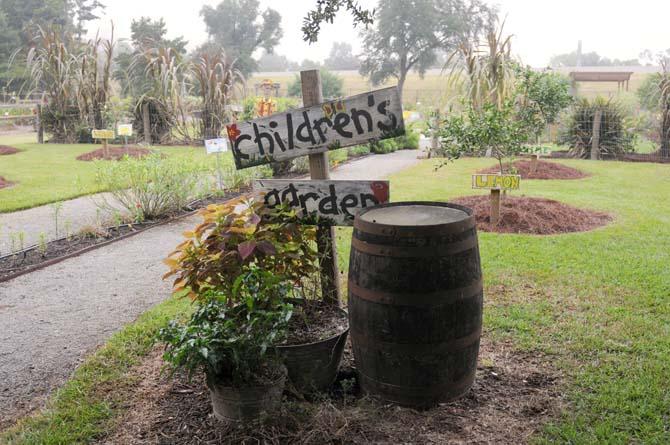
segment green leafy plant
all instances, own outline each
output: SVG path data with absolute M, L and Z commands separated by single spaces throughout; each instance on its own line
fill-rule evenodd
M 531 132 L 525 122 L 516 118 L 514 103 L 510 100 L 504 100 L 500 109 L 495 103 L 484 104 L 480 110 L 475 109 L 472 105 L 468 106 L 464 114 L 456 115 L 450 115 L 441 123 L 440 138 L 442 154 L 449 160 L 458 158 L 464 154 L 484 155 L 489 153 L 498 160 L 502 174 L 505 170 L 502 161 L 507 160 L 511 166 L 512 158 L 526 149 L 525 144 L 529 140 Z
M 166 328 L 160 331 L 159 338 L 168 344 L 163 358 L 175 369 L 182 368 L 190 374 L 203 369 L 209 377 L 238 386 L 261 384 L 280 366 L 280 359 L 274 346 L 285 338 L 288 322 L 292 314 L 292 305 L 284 302 L 282 294 L 286 292 L 284 279 L 252 265 L 246 268 L 236 281 L 230 293 L 211 289 L 206 292 L 206 302 L 199 306 L 186 324 L 181 325 L 174 321 Z M 241 303 L 230 307 L 231 300 Z
M 97 186 L 110 192 L 109 197 L 105 193 L 96 199 L 99 207 L 112 211 L 120 205 L 138 221 L 157 219 L 176 213 L 183 208 L 198 195 L 206 167 L 191 156 L 176 156 L 164 157 L 159 154 L 153 154 L 140 159 L 126 158 L 116 163 L 98 162 L 95 180 Z
M 255 265 L 295 283 L 315 273 L 317 253 L 314 247 L 316 232 L 315 227 L 300 224 L 300 215 L 294 210 L 282 205 L 271 209 L 256 200 L 211 205 L 199 212 L 205 221 L 193 230 L 183 233 L 186 238 L 165 261 L 171 270 L 163 277 L 175 276 L 174 289 L 178 295 L 187 295 L 198 301 L 206 300 L 207 290 L 216 290 L 231 295 L 236 281 L 246 266 Z

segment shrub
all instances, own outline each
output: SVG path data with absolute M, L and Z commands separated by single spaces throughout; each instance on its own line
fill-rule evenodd
M 406 149 L 415 150 L 419 148 L 419 134 L 412 132 L 407 132 L 406 134 L 398 138 L 397 137 L 399 149 Z
M 320 70 L 321 75 L 322 89 L 324 99 L 327 100 L 338 98 L 343 96 L 343 89 L 344 79 L 336 74 L 326 70 Z M 302 97 L 301 82 L 300 76 L 296 75 L 293 80 L 288 86 L 288 95 L 292 97 Z
M 587 99 L 582 99 L 576 102 L 560 137 L 560 143 L 571 147 L 571 151 L 574 156 L 584 158 L 590 157 L 594 118 L 597 108 L 602 111 L 600 128 L 599 149 L 602 157 L 613 157 L 633 150 L 635 137 L 626 127 L 625 114 L 621 106 L 615 100 L 598 97 L 591 101 Z
M 397 151 L 399 147 L 398 144 L 397 138 L 393 138 L 389 139 L 386 139 L 373 142 L 370 143 L 370 152 L 377 154 L 386 154 L 391 153 Z
M 354 157 L 363 156 L 368 154 L 371 152 L 369 143 L 365 145 L 358 145 L 351 147 L 349 147 L 346 149 L 349 157 Z
M 156 219 L 176 213 L 185 207 L 194 198 L 198 195 L 203 184 L 204 174 L 207 170 L 204 164 L 195 161 L 190 156 L 178 156 L 164 157 L 158 153 L 139 159 L 126 158 L 118 162 L 97 161 L 95 181 L 98 188 L 109 191 L 114 202 L 110 203 L 106 193 L 97 204 L 101 207 L 111 209 L 121 206 L 139 221 Z
M 645 77 L 645 79 L 637 90 L 636 94 L 642 107 L 647 110 L 652 111 L 659 111 L 661 107 L 661 86 L 662 76 L 658 73 L 654 73 Z
M 245 267 L 252 264 L 296 282 L 316 272 L 317 253 L 313 245 L 316 234 L 315 226 L 301 225 L 297 211 L 281 206 L 271 209 L 256 201 L 246 201 L 241 203 L 227 203 L 219 205 L 211 205 L 200 211 L 205 221 L 193 230 L 184 234 L 186 238 L 165 261 L 171 270 L 164 277 L 176 276 L 174 283 L 175 293 L 188 296 L 197 301 L 201 301 L 206 292 L 213 289 L 228 295 L 232 293 L 235 281 L 242 273 Z
M 238 386 L 262 383 L 267 364 L 279 366 L 280 358 L 274 345 L 282 341 L 286 334 L 288 322 L 292 314 L 292 305 L 283 302 L 283 294 L 288 290 L 281 278 L 255 267 L 251 267 L 237 280 L 232 295 L 212 290 L 207 292 L 207 302 L 199 306 L 186 324 L 180 325 L 173 321 L 159 333 L 159 338 L 167 343 L 164 359 L 172 365 L 173 369 L 184 368 L 191 375 L 198 370 L 204 370 L 208 377 Z M 238 301 L 237 305 L 226 304 L 231 297 Z

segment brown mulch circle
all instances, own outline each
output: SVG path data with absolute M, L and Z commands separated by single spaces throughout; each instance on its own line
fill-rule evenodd
M 107 160 L 113 160 L 117 161 L 123 159 L 124 155 L 132 158 L 140 158 L 151 154 L 151 150 L 140 147 L 129 146 L 125 147 L 113 146 L 109 146 L 107 152 L 102 148 L 80 155 L 75 159 L 82 161 Z
M 293 314 L 289 322 L 287 339 L 282 344 L 289 345 L 306 344 L 328 339 L 345 331 L 348 325 L 346 313 L 334 306 L 317 300 L 308 300 L 307 304 L 302 303 L 298 300 L 294 305 Z
M 12 186 L 14 183 L 5 179 L 4 177 L 0 176 L 0 189 Z
M 17 152 L 21 151 L 16 148 L 10 146 L 0 145 L 0 156 L 5 155 L 9 155 L 19 153 Z
M 472 388 L 463 398 L 423 411 L 395 406 L 361 395 L 355 383 L 354 371 L 347 359 L 343 363 L 335 390 L 312 403 L 286 394 L 279 412 L 248 425 L 225 424 L 213 418 L 208 392 L 201 376 L 190 381 L 182 376 L 171 380 L 160 374 L 162 363 L 159 347 L 133 373 L 140 385 L 131 389 L 124 405 L 129 409 L 118 421 L 115 429 L 98 444 L 228 444 L 251 443 L 278 444 L 313 444 L 336 443 L 357 444 L 382 443 L 526 443 L 550 420 L 557 417 L 564 406 L 560 385 L 561 377 L 540 354 L 518 353 L 508 343 L 493 344 L 483 338 L 481 347 L 476 379 Z
M 541 179 L 545 180 L 562 179 L 580 179 L 590 176 L 586 173 L 581 171 L 561 164 L 556 162 L 551 162 L 538 160 L 535 172 L 531 168 L 532 162 L 529 160 L 518 160 L 513 162 L 513 166 L 516 171 L 514 174 L 518 174 L 524 179 Z M 480 171 L 479 173 L 492 174 L 496 174 L 500 172 L 500 167 L 497 165 Z M 508 165 L 503 164 L 507 170 Z
M 613 219 L 607 214 L 590 210 L 576 208 L 550 199 L 527 197 L 503 196 L 501 200 L 500 220 L 497 226 L 493 227 L 490 222 L 490 197 L 486 195 L 476 195 L 457 198 L 450 201 L 470 208 L 474 210 L 478 230 L 490 232 L 511 233 L 519 233 L 543 235 L 588 231 L 605 225 Z

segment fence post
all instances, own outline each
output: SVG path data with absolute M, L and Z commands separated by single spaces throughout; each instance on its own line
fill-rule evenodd
M 602 111 L 599 107 L 595 111 L 593 124 L 592 135 L 592 143 L 590 156 L 591 160 L 599 160 L 599 147 L 600 131 L 602 115 Z
M 37 136 L 38 144 L 43 144 L 44 142 L 44 131 L 42 117 L 42 106 L 41 104 L 37 104 L 37 113 L 36 117 L 37 121 Z
M 151 145 L 152 141 L 151 140 L 151 131 L 150 118 L 149 107 L 147 103 L 142 105 L 142 117 L 144 132 L 144 140 L 147 145 Z
M 340 305 L 339 276 L 337 262 L 337 254 L 334 227 L 319 225 L 317 229 L 317 245 L 319 253 L 319 264 L 320 268 L 322 297 L 323 301 L 333 305 Z M 308 107 L 320 104 L 323 100 L 321 79 L 319 70 L 300 71 L 303 102 L 304 106 Z M 329 178 L 328 152 L 309 155 L 310 179 L 324 180 Z
M 434 112 L 433 120 L 432 124 L 431 141 L 431 145 L 430 150 L 427 157 L 430 158 L 433 156 L 437 156 L 437 152 L 439 147 L 439 133 L 440 111 L 438 107 Z

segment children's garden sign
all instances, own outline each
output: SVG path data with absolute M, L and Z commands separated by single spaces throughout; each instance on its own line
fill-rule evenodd
M 356 214 L 365 208 L 389 202 L 389 181 L 303 180 L 255 180 L 253 186 L 254 191 L 267 206 L 274 207 L 282 203 L 288 203 L 291 207 L 302 209 L 305 215 L 316 217 L 314 222 L 343 226 L 351 226 Z
M 334 101 L 280 113 L 250 121 L 227 125 L 227 131 L 237 168 L 240 169 L 262 164 L 288 160 L 296 157 L 318 153 L 404 134 L 402 107 L 396 87 L 391 87 Z

